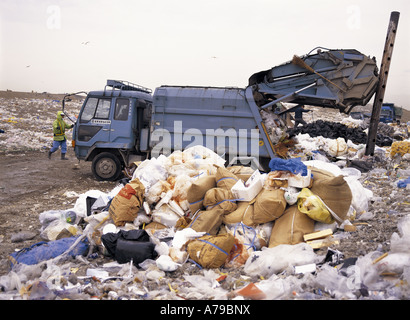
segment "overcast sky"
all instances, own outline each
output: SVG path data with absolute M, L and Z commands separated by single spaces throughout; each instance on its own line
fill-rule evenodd
M 205 1 L 185 0 L 71 0 L 0 0 L 0 90 L 29 91 L 60 93 L 103 89 L 107 79 L 118 79 L 127 80 L 153 89 L 161 85 L 245 86 L 253 73 L 273 67 L 291 59 L 294 54 L 303 55 L 317 46 L 338 49 L 356 49 L 367 55 L 376 57 L 379 68 L 391 11 L 400 11 L 400 17 L 384 102 L 393 102 L 410 109 L 410 0 L 352 0 L 340 1 L 318 0 L 209 0 Z

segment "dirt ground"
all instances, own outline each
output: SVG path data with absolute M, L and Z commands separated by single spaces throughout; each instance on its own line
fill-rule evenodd
M 73 191 L 79 195 L 89 190 L 111 191 L 115 186 L 116 182 L 100 182 L 95 180 L 91 172 L 90 163 L 80 162 L 74 157 L 73 150 L 67 152 L 68 161 L 60 160 L 59 150 L 53 154 L 52 159 L 48 159 L 46 152 L 36 151 L 28 151 L 16 153 L 1 154 L 0 159 L 1 176 L 0 185 L 0 215 L 1 219 L 0 230 L 0 275 L 8 272 L 7 256 L 16 249 L 21 249 L 40 241 L 40 227 L 39 214 L 44 211 L 51 210 L 62 210 L 72 208 L 78 198 L 68 192 Z M 33 239 L 22 242 L 11 242 L 11 236 L 23 231 L 29 231 L 37 234 Z

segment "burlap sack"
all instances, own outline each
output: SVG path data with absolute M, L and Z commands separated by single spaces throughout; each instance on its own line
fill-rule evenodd
M 217 170 L 215 178 L 216 182 L 218 188 L 222 188 L 227 190 L 231 190 L 231 189 L 236 183 L 239 179 L 238 177 L 227 169 L 223 167 L 218 167 Z
M 187 199 L 189 203 L 189 207 L 193 215 L 194 213 L 203 208 L 203 200 L 205 195 L 207 191 L 215 187 L 216 187 L 215 175 L 209 175 L 201 178 L 193 182 L 187 192 Z
M 245 217 L 248 216 L 253 216 L 253 206 L 254 200 L 249 202 L 241 201 L 237 202 L 237 209 L 232 212 L 224 215 L 222 220 L 224 224 L 231 224 L 235 223 L 242 222 Z
M 239 177 L 238 175 L 247 175 L 249 176 L 253 174 L 254 172 L 254 170 L 250 167 L 245 166 L 241 166 L 237 165 L 239 166 L 231 166 L 226 168 L 232 173 Z
M 253 214 L 251 215 L 246 214 L 243 221 L 246 225 L 251 226 L 268 222 L 273 221 L 279 218 L 284 212 L 287 204 L 284 195 L 285 191 L 281 189 L 268 190 L 263 188 L 261 192 L 257 196 L 253 205 Z
M 216 236 L 204 236 L 188 242 L 187 249 L 188 254 L 190 258 L 205 268 L 218 268 L 224 264 L 234 244 L 234 236 L 229 233 L 224 234 Z
M 207 191 L 204 197 L 203 206 L 208 210 L 216 207 L 222 209 L 225 215 L 237 209 L 237 204 L 231 192 L 231 191 L 222 188 L 218 188 L 213 188 Z
M 193 216 L 192 222 L 187 226 L 198 232 L 205 232 L 212 235 L 216 235 L 222 223 L 222 218 L 224 214 L 223 209 L 219 208 L 215 208 L 211 210 L 204 210 L 198 211 L 194 217 Z
M 269 248 L 274 247 L 278 245 L 285 244 L 293 245 L 304 241 L 303 236 L 314 231 L 314 227 L 315 221 L 307 216 L 307 215 L 299 211 L 297 205 L 293 205 L 288 207 L 282 216 L 275 221 L 272 230 L 268 246 Z
M 352 200 L 352 195 L 351 190 L 348 184 L 341 175 L 339 176 L 335 176 L 331 173 L 327 171 L 315 168 L 311 168 L 313 176 L 313 183 L 311 188 L 310 188 L 313 193 L 319 197 L 337 216 L 335 219 L 339 224 L 346 220 L 347 216 Z
M 110 205 L 109 209 L 109 213 L 113 221 L 116 226 L 124 226 L 126 222 L 133 222 L 137 215 L 141 206 L 142 206 L 144 199 L 145 188 L 143 184 L 138 179 L 134 179 L 124 186 L 113 199 Z
M 236 201 L 232 200 L 232 196 L 231 192 L 225 189 L 219 188 L 212 188 L 206 192 L 204 197 L 203 204 L 206 209 L 198 212 L 193 218 L 193 219 L 189 226 L 191 228 L 198 232 L 206 232 L 210 234 L 215 234 L 218 232 L 219 228 L 222 223 L 223 216 L 228 213 L 234 211 L 237 207 Z

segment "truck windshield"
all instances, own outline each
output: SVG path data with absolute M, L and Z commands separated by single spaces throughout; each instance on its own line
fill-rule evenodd
M 100 99 L 92 97 L 88 98 L 88 99 L 81 115 L 80 122 L 84 123 L 94 118 L 103 119 L 108 119 L 109 115 L 110 107 L 111 103 L 111 99 Z

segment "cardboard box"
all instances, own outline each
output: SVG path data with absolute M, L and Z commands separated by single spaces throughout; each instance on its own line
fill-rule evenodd
M 259 193 L 262 189 L 263 186 L 262 179 L 260 172 L 257 169 L 249 178 L 245 183 L 241 179 L 231 188 L 232 195 L 237 199 L 241 199 L 237 201 L 250 201 L 254 199 Z

